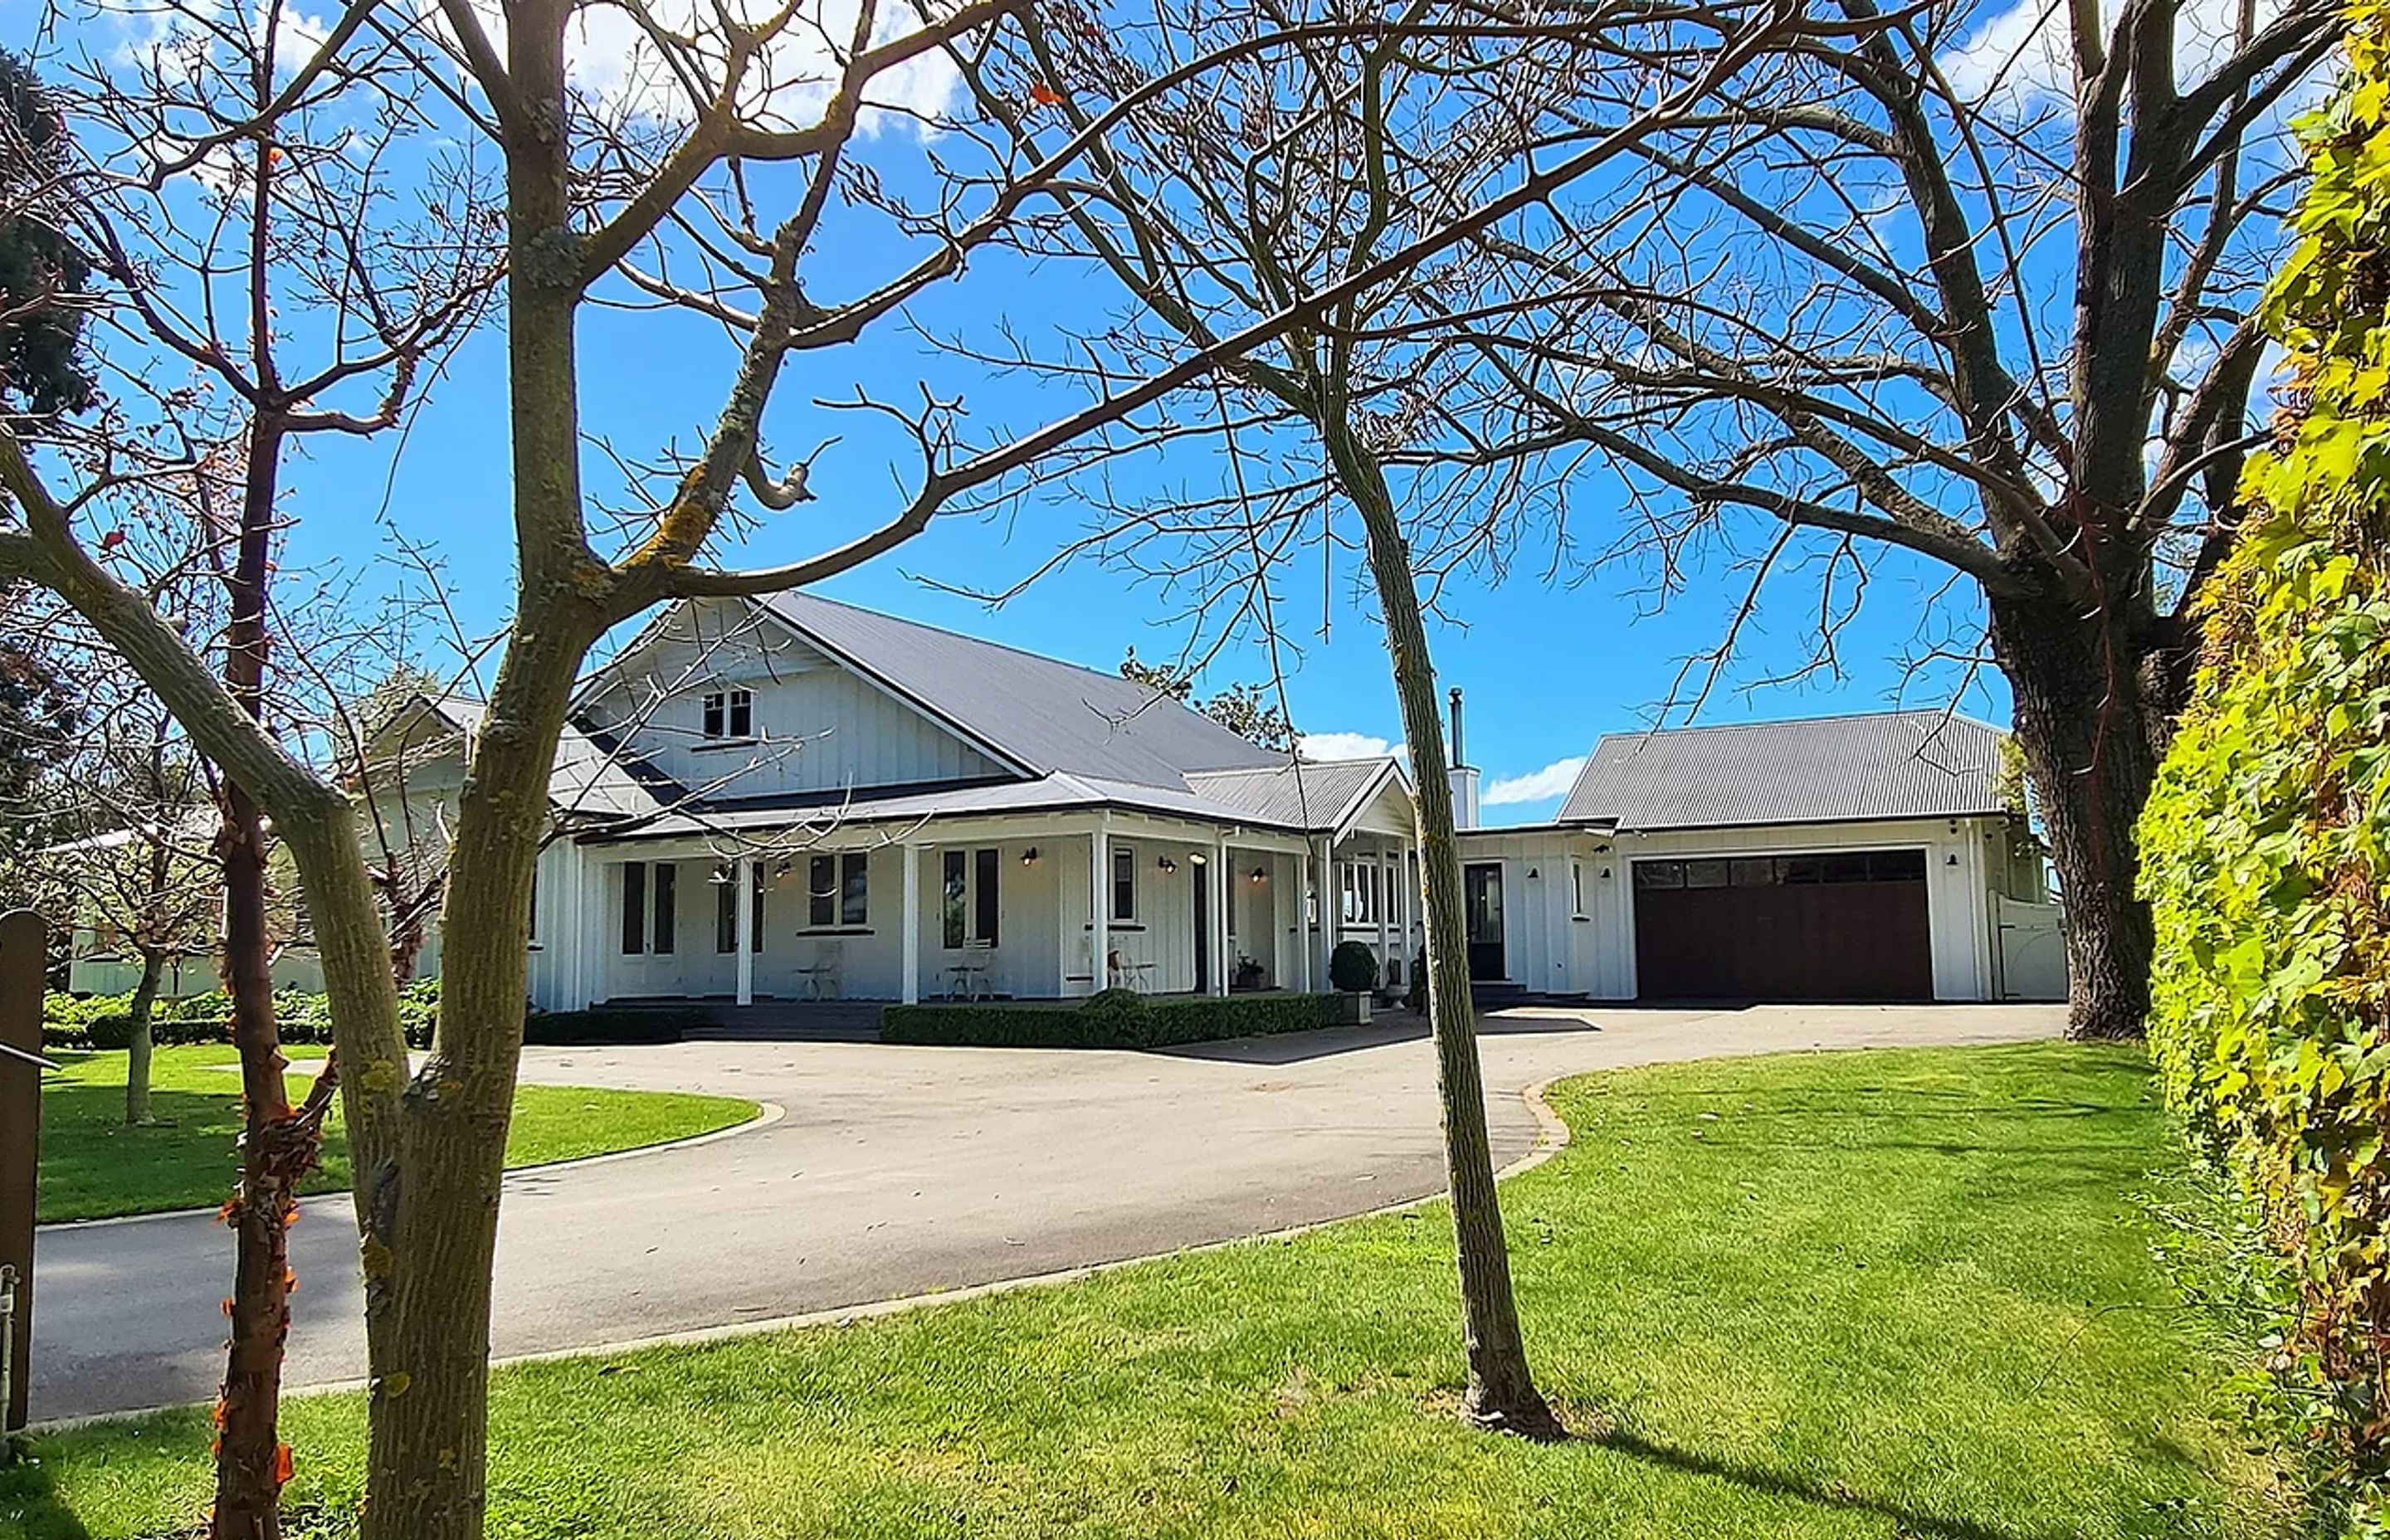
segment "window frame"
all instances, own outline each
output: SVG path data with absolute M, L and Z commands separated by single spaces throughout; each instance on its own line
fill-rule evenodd
M 755 736 L 753 729 L 753 691 L 749 687 L 726 686 L 721 688 L 705 692 L 700 697 L 700 736 L 706 743 L 736 743 L 752 741 Z
M 670 862 L 656 862 L 649 879 L 649 889 L 650 944 L 649 956 L 673 956 L 676 952 L 677 900 L 677 865 Z
M 1137 881 L 1136 848 L 1134 844 L 1116 842 L 1110 845 L 1111 868 L 1110 878 L 1111 894 L 1109 918 L 1112 922 L 1132 923 L 1137 922 Z

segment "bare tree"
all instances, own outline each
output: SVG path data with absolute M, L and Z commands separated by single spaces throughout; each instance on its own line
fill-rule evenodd
M 1893 15 L 1846 46 L 1809 50 L 1638 149 L 1638 173 L 1558 208 L 1547 239 L 1485 245 L 1567 302 L 1471 329 L 1493 369 L 1476 397 L 1446 402 L 1491 465 L 1573 452 L 1606 463 L 1630 489 L 1620 538 L 1679 587 L 1712 540 L 1732 551 L 1755 521 L 1754 584 L 1791 569 L 1787 551 L 1818 551 L 1829 587 L 1876 542 L 1943 565 L 1981 597 L 2068 905 L 2073 1033 L 2100 1038 L 2139 1035 L 2148 999 L 2152 928 L 2135 891 L 2134 828 L 2194 661 L 2188 610 L 2233 537 L 2235 490 L 2264 340 L 2251 313 L 2281 238 L 2283 187 L 2297 173 L 2271 130 L 2339 36 L 2337 6 L 2295 0 L 2261 23 L 2254 3 L 2229 13 L 2176 1 L 1996 9 L 1976 0 L 1936 0 Z M 1699 61 L 1660 53 L 1642 70 L 1591 83 L 1585 112 L 1684 78 Z M 1829 596 L 1821 648 L 1849 605 Z M 1876 19 L 1874 0 L 1842 0 L 1847 17 Z
M 1318 315 L 1084 456 L 1082 483 L 1108 515 L 1080 546 L 1198 589 L 1215 623 L 1279 640 L 1273 571 L 1347 511 L 1356 519 L 1414 767 L 1428 979 L 1468 1364 L 1464 1412 L 1479 1425 L 1543 1439 L 1562 1431 L 1531 1375 L 1513 1292 L 1486 1128 L 1445 739 L 1426 625 L 1440 571 L 1484 547 L 1503 490 L 1440 482 L 1420 435 L 1450 370 L 1439 334 L 1450 308 L 1487 320 L 1548 302 L 1541 290 L 1503 290 L 1504 272 L 1468 249 L 1524 238 L 1544 205 L 1580 179 L 1596 175 L 1738 74 L 1764 48 L 1802 30 L 1788 7 L 1612 3 L 1536 18 L 1424 5 L 1404 8 L 1358 47 L 1341 38 L 1342 9 L 1259 3 L 1187 15 L 1165 6 L 1129 28 L 1068 13 L 1024 22 L 1018 50 L 959 61 L 982 108 L 1025 157 L 1132 102 L 1085 183 L 1059 198 L 1060 215 L 1022 230 L 1029 251 L 1097 265 L 1134 298 L 1133 314 L 1073 339 L 1067 356 L 989 355 L 1108 394 L 1150 357 L 1211 342 L 1300 294 L 1320 299 Z M 1226 453 L 1220 486 L 1122 505 L 1105 493 L 1113 456 L 1191 443 Z M 1659 38 L 1699 54 L 1687 78 L 1600 119 L 1574 111 L 1578 80 L 1628 66 Z M 1289 49 L 1240 56 L 1216 77 L 1158 94 L 1176 59 L 1225 50 L 1252 31 L 1295 39 Z M 1450 253 L 1424 265 L 1393 256 L 1432 231 L 1451 231 Z
M 763 443 L 765 412 L 785 366 L 842 346 L 937 282 L 1085 166 L 1113 123 L 1091 121 L 1047 155 L 1005 164 L 982 190 L 900 230 L 898 264 L 852 299 L 822 301 L 807 286 L 804 256 L 880 208 L 858 133 L 903 73 L 1021 21 L 1019 0 L 970 0 L 909 25 L 867 0 L 849 14 L 789 3 L 751 12 L 619 6 L 636 42 L 607 89 L 576 87 L 571 47 L 589 7 L 562 0 L 508 6 L 502 38 L 470 0 L 443 0 L 433 28 L 357 0 L 257 105 L 254 91 L 229 96 L 156 146 L 149 181 L 229 152 L 250 188 L 271 182 L 280 118 L 341 97 L 358 58 L 436 44 L 448 57 L 417 62 L 411 78 L 443 96 L 443 122 L 495 145 L 503 163 L 515 602 L 460 796 L 443 918 L 443 996 L 434 1048 L 409 1075 L 385 933 L 351 803 L 337 782 L 267 732 L 249 708 L 247 679 L 223 682 L 91 546 L 92 482 L 63 483 L 13 436 L 0 435 L 0 480 L 13 508 L 0 533 L 0 577 L 25 577 L 65 596 L 164 699 L 193 739 L 272 819 L 301 871 L 331 1007 L 364 1248 L 371 1390 L 365 1534 L 428 1540 L 479 1535 L 485 1506 L 490 1276 L 505 1146 L 521 1042 L 530 895 L 555 755 L 581 660 L 607 629 L 666 598 L 796 588 L 847 570 L 910 540 L 942 508 L 1222 368 L 1288 328 L 1316 322 L 1340 296 L 1293 294 L 1235 333 L 1181 348 L 1144 378 L 1037 430 L 973 446 L 951 402 L 850 404 L 893 429 L 919 457 L 906 491 L 868 532 L 783 566 L 741 571 L 719 564 L 740 488 L 764 512 L 786 512 L 808 498 L 808 463 L 769 469 Z M 701 447 L 632 485 L 658 493 L 599 520 L 584 482 L 577 324 L 598 303 L 665 305 L 713 318 L 737 341 L 739 358 Z M 236 613 L 256 616 L 274 509 L 242 509 L 233 576 Z M 1459 240 L 1457 221 L 1379 259 L 1371 284 Z M 285 412 L 315 411 L 283 383 L 271 399 Z M 1374 17 L 1336 28 L 1356 40 L 1384 32 Z M 263 635 L 244 630 L 231 653 L 256 659 Z M 229 15 L 192 0 L 195 26 Z M 940 149 L 960 157 L 978 141 L 963 133 Z M 1245 36 L 1228 54 L 1274 45 Z M 816 363 L 816 392 L 836 395 Z

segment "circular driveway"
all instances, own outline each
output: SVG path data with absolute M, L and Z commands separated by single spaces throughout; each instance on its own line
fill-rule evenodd
M 499 1238 L 493 1350 L 502 1357 L 623 1343 L 1065 1270 L 1350 1215 L 1440 1191 L 1443 1182 L 1432 1048 L 1420 1023 L 1407 1016 L 1377 1026 L 1220 1044 L 1165 1053 L 715 1042 L 603 1049 L 527 1049 L 524 1078 L 556 1084 L 722 1092 L 782 1106 L 785 1118 L 733 1137 L 509 1176 Z M 38 1242 L 32 1416 L 39 1420 L 205 1400 L 216 1392 L 232 1243 L 210 1213 L 44 1228 Z M 1807 1048 L 2013 1041 L 2058 1034 L 2063 1007 L 1956 1007 L 1651 1010 L 1603 1007 L 1516 1009 L 1485 1019 L 1482 1045 L 1495 1158 L 1504 1163 L 1531 1150 L 1539 1126 L 1522 1092 L 1559 1075 L 1638 1063 Z M 291 1239 L 299 1278 L 286 1381 L 292 1389 L 354 1380 L 364 1368 L 360 1294 L 347 1197 L 310 1198 Z

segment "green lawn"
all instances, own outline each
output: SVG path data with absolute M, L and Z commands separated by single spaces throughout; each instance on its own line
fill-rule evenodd
M 1580 1438 L 1548 1447 L 1468 1431 L 1452 1415 L 1460 1377 L 1447 1227 L 1435 1209 L 1127 1269 L 1092 1280 L 829 1328 L 502 1372 L 494 1405 L 493 1534 L 508 1537 L 1303 1536 L 2058 1540 L 2062 1537 L 2261 1536 L 2278 1528 L 2260 1462 L 2238 1450 L 2220 1408 L 2224 1348 L 2168 1294 L 2138 1200 L 2169 1148 L 2139 1057 L 2120 1050 L 2056 1046 L 1790 1058 L 1636 1071 L 1574 1084 L 1556 1098 L 1577 1137 L 1562 1157 L 1505 1187 L 1531 1351 Z M 39 1467 L 0 1479 L 0 1537 L 157 1535 L 192 1520 L 208 1499 L 205 1416 L 173 1415 L 36 1439 Z M 291 1498 L 315 1515 L 346 1513 L 357 1492 L 363 1406 L 349 1395 L 301 1401 L 285 1424 L 300 1454 Z
M 152 1110 L 161 1125 L 134 1128 L 122 1123 L 125 1054 L 114 1052 L 58 1056 L 65 1072 L 45 1077 L 39 1213 L 45 1222 L 214 1206 L 228 1197 L 238 1166 L 236 1142 L 240 1129 L 236 1050 L 220 1046 L 160 1048 L 154 1059 Z M 755 1103 L 733 1098 L 686 1094 L 526 1085 L 519 1089 L 507 1157 L 511 1167 L 533 1166 L 664 1142 L 736 1125 L 755 1116 Z M 345 1137 L 335 1111 L 321 1169 L 307 1186 L 310 1191 L 345 1190 L 351 1178 Z M 289 1076 L 294 1095 L 303 1095 L 316 1066 L 302 1061 Z

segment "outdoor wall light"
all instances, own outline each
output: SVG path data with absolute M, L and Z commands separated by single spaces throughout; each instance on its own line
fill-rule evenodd
M 1204 853 L 1199 852 L 1190 852 L 1189 859 L 1192 864 L 1198 866 L 1201 866 L 1207 864 L 1208 858 Z
M 1176 864 L 1173 859 L 1165 855 L 1158 858 L 1157 863 L 1158 869 L 1164 874 L 1174 874 L 1177 868 Z
M 1024 866 L 1034 866 L 1040 859 L 1037 847 L 1030 846 L 1021 855 L 1021 864 Z
M 1529 879 L 1539 879 L 1540 874 L 1538 868 L 1531 866 L 1526 875 Z
M 1955 852 L 1948 854 L 1946 858 L 1946 866 L 1956 868 L 1960 863 Z
M 1601 880 L 1611 880 L 1613 874 L 1611 868 L 1602 868 L 1600 875 Z
M 1257 886 L 1266 881 L 1266 870 L 1263 867 L 1257 866 L 1252 870 L 1250 880 Z

